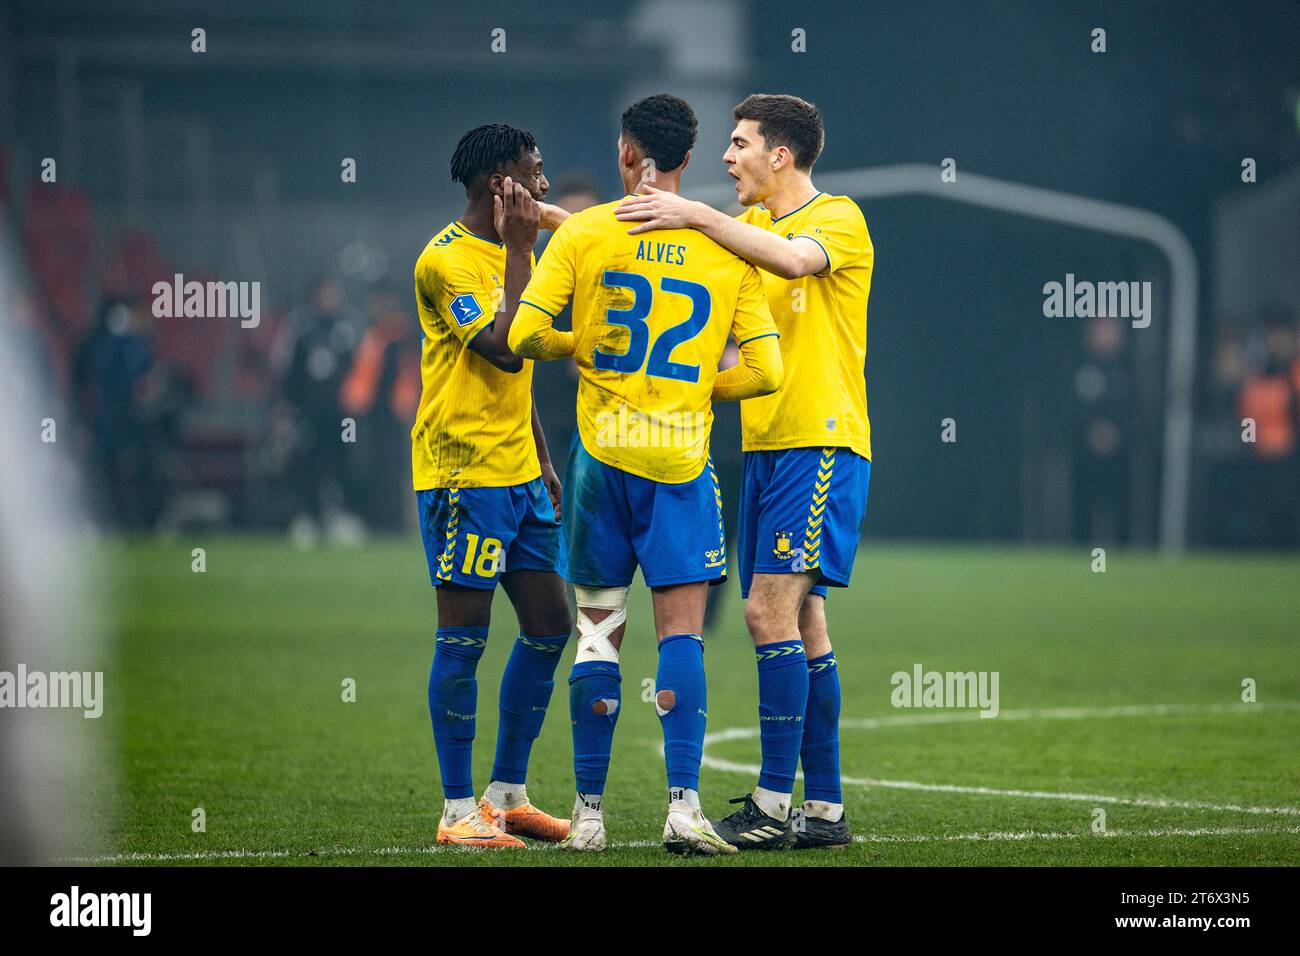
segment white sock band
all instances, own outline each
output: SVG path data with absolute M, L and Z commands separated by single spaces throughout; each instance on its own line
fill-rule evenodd
M 627 587 L 596 589 L 575 586 L 575 594 L 578 606 L 577 628 L 578 632 L 578 645 L 575 663 L 590 661 L 601 661 L 617 664 L 619 660 L 618 651 L 608 637 L 626 622 Z M 592 621 L 585 612 L 586 608 L 610 610 L 610 614 L 599 622 Z
M 764 813 L 779 820 L 784 820 L 788 819 L 791 807 L 791 794 L 772 791 L 757 786 L 753 792 L 754 802 Z

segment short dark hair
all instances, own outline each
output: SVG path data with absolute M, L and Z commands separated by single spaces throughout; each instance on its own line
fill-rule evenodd
M 480 176 L 495 173 L 505 164 L 519 159 L 536 148 L 534 137 L 528 132 L 503 124 L 487 124 L 470 130 L 462 136 L 453 153 L 450 164 L 451 180 L 465 184 L 467 190 Z
M 796 168 L 806 171 L 810 170 L 821 154 L 824 144 L 824 131 L 821 114 L 815 105 L 796 96 L 783 94 L 751 94 L 734 107 L 733 116 L 737 122 L 747 119 L 757 121 L 760 134 L 769 150 L 782 146 L 790 150 Z
M 696 117 L 690 105 L 680 98 L 667 94 L 656 94 L 635 102 L 622 114 L 622 130 L 625 140 L 632 140 L 654 163 L 656 168 L 666 172 L 674 170 L 682 165 L 689 150 L 694 146 L 698 125 Z

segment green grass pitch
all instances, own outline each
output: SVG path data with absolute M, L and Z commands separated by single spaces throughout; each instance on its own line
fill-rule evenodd
M 105 545 L 114 621 L 103 724 L 117 757 L 116 780 L 90 798 L 111 823 L 76 859 L 150 864 L 397 865 L 1289 865 L 1300 858 L 1300 558 L 1272 556 L 1194 556 L 1175 564 L 1144 553 L 1111 552 L 1106 573 L 1092 573 L 1090 551 L 869 544 L 860 555 L 850 591 L 833 591 L 827 611 L 843 684 L 842 764 L 847 811 L 858 842 L 842 852 L 751 853 L 727 859 L 669 859 L 659 845 L 666 799 L 658 719 L 640 692 L 657 665 L 647 591 L 634 586 L 622 662 L 624 700 L 605 800 L 611 848 L 602 855 L 569 855 L 539 844 L 516 852 L 448 850 L 433 845 L 441 796 L 425 698 L 436 617 L 422 552 L 414 538 L 300 553 L 278 539 L 218 538 Z M 756 781 L 756 672 L 737 587 L 729 582 L 717 625 L 706 637 L 710 735 L 700 791 L 707 815 L 719 816 Z M 917 663 L 936 671 L 998 671 L 1001 716 L 982 720 L 972 711 L 895 709 L 890 676 Z M 531 764 L 529 795 L 551 813 L 568 814 L 573 785 L 566 685 L 572 642 L 557 673 L 557 689 Z M 495 737 L 497 685 L 516 629 L 509 603 L 499 591 L 489 647 L 481 665 L 475 784 L 487 783 Z M 206 548 L 207 572 L 192 573 L 190 549 Z M 1240 703 L 1245 678 L 1256 681 L 1258 704 Z M 343 679 L 356 680 L 356 702 L 342 701 Z M 192 832 L 191 810 L 206 813 L 206 832 Z M 1105 835 L 1093 832 L 1096 810 L 1105 811 Z

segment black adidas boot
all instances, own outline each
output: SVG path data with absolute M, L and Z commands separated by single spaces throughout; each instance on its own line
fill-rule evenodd
M 724 818 L 713 823 L 715 831 L 721 839 L 742 851 L 757 849 L 787 849 L 795 845 L 791 822 L 793 814 L 784 821 L 769 816 L 757 806 L 750 793 L 742 797 L 729 800 L 733 804 L 743 804 L 740 808 Z
M 808 815 L 802 808 L 792 810 L 791 816 L 794 844 L 796 849 L 815 849 L 844 848 L 852 845 L 852 836 L 848 826 L 846 813 L 842 813 L 839 820 L 833 822 L 817 817 Z

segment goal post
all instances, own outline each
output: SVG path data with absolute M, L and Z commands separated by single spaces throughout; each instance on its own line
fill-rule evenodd
M 1170 318 L 1161 475 L 1159 550 L 1168 557 L 1181 554 L 1186 544 L 1193 437 L 1193 399 L 1197 336 L 1199 271 L 1195 253 L 1185 235 L 1169 220 L 1148 210 L 962 171 L 954 181 L 942 182 L 938 167 L 916 163 L 829 172 L 816 176 L 821 191 L 858 198 L 924 195 L 1148 242 L 1158 248 L 1169 262 L 1171 287 Z M 734 204 L 735 192 L 731 184 L 688 191 L 690 197 L 720 208 Z

